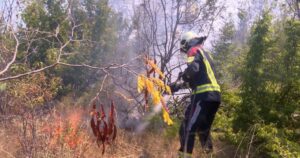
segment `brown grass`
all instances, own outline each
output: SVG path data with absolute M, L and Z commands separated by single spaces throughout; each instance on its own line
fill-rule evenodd
M 35 119 L 26 119 L 27 125 L 25 129 L 23 123 L 25 118 L 16 118 L 5 123 L 6 128 L 3 123 L 0 126 L 0 157 L 3 158 L 19 157 L 48 158 L 73 158 L 77 157 L 92 158 L 164 158 L 175 158 L 177 155 L 177 150 L 179 146 L 178 138 L 166 138 L 162 133 L 164 132 L 150 132 L 136 133 L 119 129 L 116 140 L 110 144 L 106 144 L 106 151 L 104 155 L 101 154 L 102 148 L 98 147 L 95 141 L 95 137 L 92 133 L 89 123 L 89 118 L 88 113 L 80 109 L 76 109 L 68 112 L 62 113 L 52 112 L 46 115 L 36 116 Z M 235 151 L 234 148 L 219 141 L 215 141 L 215 153 L 208 155 L 202 153 L 199 143 L 196 143 L 195 148 L 194 157 L 221 157 L 219 158 L 233 157 Z

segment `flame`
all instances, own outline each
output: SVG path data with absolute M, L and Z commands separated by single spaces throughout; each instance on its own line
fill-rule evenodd
M 80 125 L 82 117 L 82 112 L 79 110 L 77 110 L 63 118 L 60 116 L 54 116 L 53 120 L 43 127 L 41 131 L 46 135 L 50 136 L 49 145 L 52 149 L 53 148 L 60 145 L 65 145 L 72 149 L 74 149 L 78 146 L 82 144 L 84 139 L 83 137 L 83 133 L 80 129 Z

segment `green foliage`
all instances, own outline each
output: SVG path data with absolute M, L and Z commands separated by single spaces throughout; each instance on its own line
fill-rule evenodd
M 63 62 L 75 64 L 82 64 L 82 63 L 95 66 L 101 66 L 107 63 L 107 57 L 113 55 L 112 53 L 116 45 L 117 33 L 117 25 L 123 22 L 122 20 L 117 23 L 115 22 L 118 17 L 119 16 L 113 13 L 108 5 L 108 1 L 96 0 L 75 1 L 69 4 L 69 7 L 65 7 L 65 4 L 59 0 L 37 0 L 30 3 L 25 8 L 22 14 L 22 18 L 25 25 L 24 29 L 31 31 L 32 29 L 41 31 L 30 36 L 24 41 L 20 47 L 25 50 L 29 50 L 29 56 L 26 51 L 20 50 L 19 59 L 28 61 L 27 65 L 31 68 L 40 68 L 55 63 L 57 58 L 60 47 L 71 38 L 78 41 L 71 42 L 68 46 L 63 49 L 65 55 L 61 56 L 61 61 Z M 49 70 L 46 74 L 50 76 L 61 77 L 64 89 L 58 94 L 67 94 L 69 87 L 75 88 L 76 91 L 81 92 L 87 88 L 90 85 L 96 82 L 101 74 L 88 71 L 84 68 L 78 68 L 59 66 L 54 70 Z M 58 34 L 55 36 L 50 36 L 49 33 Z M 30 46 L 28 43 L 30 40 Z
M 286 138 L 287 133 L 288 131 L 276 128 L 276 126 L 272 124 L 268 125 L 264 125 L 262 124 L 257 126 L 257 131 L 255 137 L 255 138 L 256 143 L 260 145 L 256 148 L 257 152 L 265 156 L 266 157 L 299 157 L 300 155 L 300 145 L 287 139 Z
M 173 125 L 165 127 L 164 132 L 164 136 L 169 139 L 172 140 L 172 139 L 176 139 L 176 136 L 178 136 L 178 130 L 179 132 L 181 122 L 177 119 L 172 119 L 173 121 Z
M 216 69 L 222 88 L 222 104 L 216 116 L 213 127 L 218 131 L 217 136 L 222 140 L 226 140 L 238 146 L 239 154 L 248 153 L 249 147 L 250 141 L 252 148 L 249 152 L 252 155 L 266 157 L 299 157 L 300 153 L 299 143 L 300 137 L 300 118 L 300 102 L 299 98 L 300 94 L 300 72 L 299 68 L 300 62 L 300 22 L 295 20 L 282 20 L 274 21 L 269 13 L 265 12 L 253 25 L 250 37 L 248 44 L 234 40 L 240 39 L 234 36 L 234 26 L 228 22 L 221 30 L 221 36 L 214 47 L 216 64 Z M 245 19 L 244 13 L 239 15 L 241 19 Z M 236 83 L 241 81 L 241 85 Z M 245 57 L 243 52 L 247 53 Z
M 268 82 L 267 81 L 264 75 L 264 65 L 263 61 L 264 57 L 271 49 L 273 41 L 272 42 L 270 38 L 271 34 L 270 24 L 271 26 L 271 18 L 268 13 L 264 13 L 262 18 L 257 22 L 255 27 L 251 35 L 250 44 L 250 49 L 246 58 L 245 66 L 243 72 L 243 80 L 241 96 L 243 100 L 237 112 L 239 113 L 234 124 L 235 128 L 245 130 L 253 124 L 260 122 L 263 116 L 260 114 L 266 114 L 270 112 L 270 108 L 272 103 L 268 94 L 267 87 L 263 86 Z
M 22 79 L 11 81 L 7 83 L 7 88 L 5 98 L 9 100 L 11 99 L 9 109 L 8 108 L 6 112 L 15 113 L 25 112 L 23 111 L 25 110 L 33 109 L 39 106 L 41 106 L 48 102 L 54 98 L 61 87 L 60 88 L 61 79 L 56 77 L 50 78 L 46 78 L 48 77 L 44 73 L 40 73 Z
M 236 115 L 233 120 L 232 125 L 238 139 L 232 141 L 235 142 L 241 142 L 243 137 L 237 136 L 241 133 L 245 133 L 247 142 L 251 140 L 254 134 L 253 140 L 256 155 L 262 155 L 265 157 L 299 157 L 299 144 L 295 143 L 299 140 L 299 135 L 294 131 L 300 127 L 297 121 L 291 117 L 299 110 L 299 52 L 300 36 L 299 28 L 299 21 L 289 21 L 285 23 L 285 27 L 284 34 L 276 34 L 274 29 L 280 30 L 272 25 L 272 18 L 268 13 L 264 13 L 261 19 L 257 21 L 251 35 L 249 44 L 250 49 L 245 60 L 245 64 L 242 75 L 243 82 L 241 86 L 241 91 L 240 96 L 242 100 L 240 105 L 236 106 Z M 285 43 L 283 47 L 281 41 Z M 249 132 L 249 130 L 254 132 Z
M 56 61 L 59 49 L 58 51 L 56 48 L 51 48 L 53 49 L 48 49 L 46 52 L 46 58 L 45 62 L 50 65 L 50 64 L 54 64 Z
M 47 20 L 46 13 L 45 9 L 40 5 L 39 4 L 34 2 L 30 6 L 26 7 L 26 8 L 22 16 L 23 16 L 23 20 L 26 25 L 30 28 L 38 28 L 40 27 L 46 30 L 46 28 L 48 28 L 49 25 L 47 25 L 46 20 Z M 45 27 L 41 27 L 41 26 L 45 26 Z
M 8 84 L 4 83 L 0 83 L 0 92 L 4 91 L 5 89 L 6 91 L 6 85 Z
M 237 126 L 241 128 L 247 128 L 248 125 L 262 121 L 265 123 L 275 123 L 279 127 L 289 127 L 292 113 L 294 113 L 299 104 L 299 99 L 297 99 L 299 95 L 299 67 L 299 47 L 295 47 L 295 43 L 299 43 L 299 32 L 294 32 L 300 28 L 295 25 L 291 29 L 291 22 L 289 22 L 286 31 L 287 38 L 285 50 L 280 50 L 280 48 L 275 45 L 275 40 L 270 36 L 272 32 L 270 30 L 270 20 L 267 15 L 257 26 L 252 36 L 252 44 L 249 53 L 247 57 L 247 61 L 244 73 L 244 81 L 242 87 L 242 91 L 241 95 L 243 100 L 241 107 L 242 114 L 237 119 Z M 290 45 L 294 43 L 294 47 Z M 248 116 L 252 116 L 250 120 Z
M 224 86 L 228 86 L 229 83 L 232 83 L 234 72 L 232 71 L 232 67 L 236 66 L 237 61 L 236 61 L 233 53 L 234 53 L 236 48 L 234 44 L 234 42 L 235 30 L 233 20 L 229 22 L 225 23 L 224 27 L 220 30 L 221 34 L 218 40 L 214 46 L 214 58 L 217 74 L 216 72 L 216 76 L 219 80 L 219 83 Z
M 17 56 L 16 61 L 5 75 L 16 75 L 38 69 L 56 63 L 60 51 L 64 52 L 60 57 L 61 62 L 73 64 L 84 64 L 101 67 L 108 64 L 114 59 L 114 52 L 116 47 L 118 36 L 117 32 L 122 29 L 123 19 L 119 14 L 115 14 L 111 9 L 107 0 L 76 0 L 72 1 L 50 0 L 33 0 L 22 4 L 23 9 L 21 14 L 22 22 L 18 26 L 16 35 L 20 43 Z M 58 65 L 50 69 L 43 71 L 32 76 L 26 76 L 22 78 L 6 82 L 0 83 L 0 112 L 11 111 L 7 108 L 8 100 L 12 109 L 32 109 L 46 104 L 54 99 L 61 99 L 65 96 L 79 97 L 94 88 L 100 88 L 95 86 L 97 82 L 103 78 L 103 73 L 100 71 L 79 67 L 71 67 Z M 0 36 L 0 41 L 7 49 L 14 50 L 16 42 L 11 34 L 1 31 Z M 11 56 L 10 51 L 3 51 L 9 54 L 0 54 L 0 66 L 6 64 L 1 61 L 9 61 L 5 59 Z M 61 47 L 70 39 L 74 40 L 61 50 Z M 114 87 L 110 85 L 112 91 Z
M 235 118 L 236 114 L 236 110 L 237 106 L 239 106 L 241 102 L 241 99 L 237 90 L 233 90 L 229 91 L 230 90 L 226 90 L 222 92 L 222 101 L 221 106 L 216 114 L 213 126 L 214 129 L 221 132 L 218 136 L 221 140 L 226 140 L 234 144 L 238 144 L 238 143 L 240 139 L 240 133 L 234 133 L 232 126 L 233 126 L 233 119 Z

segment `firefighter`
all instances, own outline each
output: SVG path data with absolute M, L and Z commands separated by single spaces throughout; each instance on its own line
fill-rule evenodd
M 220 88 L 219 84 L 218 84 L 213 71 L 212 59 L 209 53 L 203 49 L 203 44 L 207 37 L 201 37 L 192 32 L 187 32 L 182 35 L 180 45 L 180 51 L 187 55 L 187 67 L 183 72 L 179 73 L 179 77 L 184 81 L 182 85 L 176 82 L 170 85 L 172 93 L 187 86 L 192 89 L 191 103 L 187 108 L 185 112 L 185 117 L 181 125 L 179 133 L 180 135 L 180 144 L 179 155 L 182 155 L 182 157 L 191 157 L 194 145 L 196 133 L 199 137 L 202 148 L 204 152 L 208 153 L 213 151 L 213 146 L 210 133 L 211 126 L 213 122 L 216 113 L 219 107 L 221 101 Z

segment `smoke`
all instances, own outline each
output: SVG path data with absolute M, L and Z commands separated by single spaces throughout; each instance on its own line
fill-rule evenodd
M 154 106 L 153 110 L 145 116 L 146 120 L 142 121 L 138 126 L 137 124 L 137 127 L 135 131 L 135 132 L 140 133 L 141 133 L 149 126 L 150 122 L 151 119 L 156 115 L 160 113 L 162 109 L 162 105 L 160 104 L 155 106 Z

